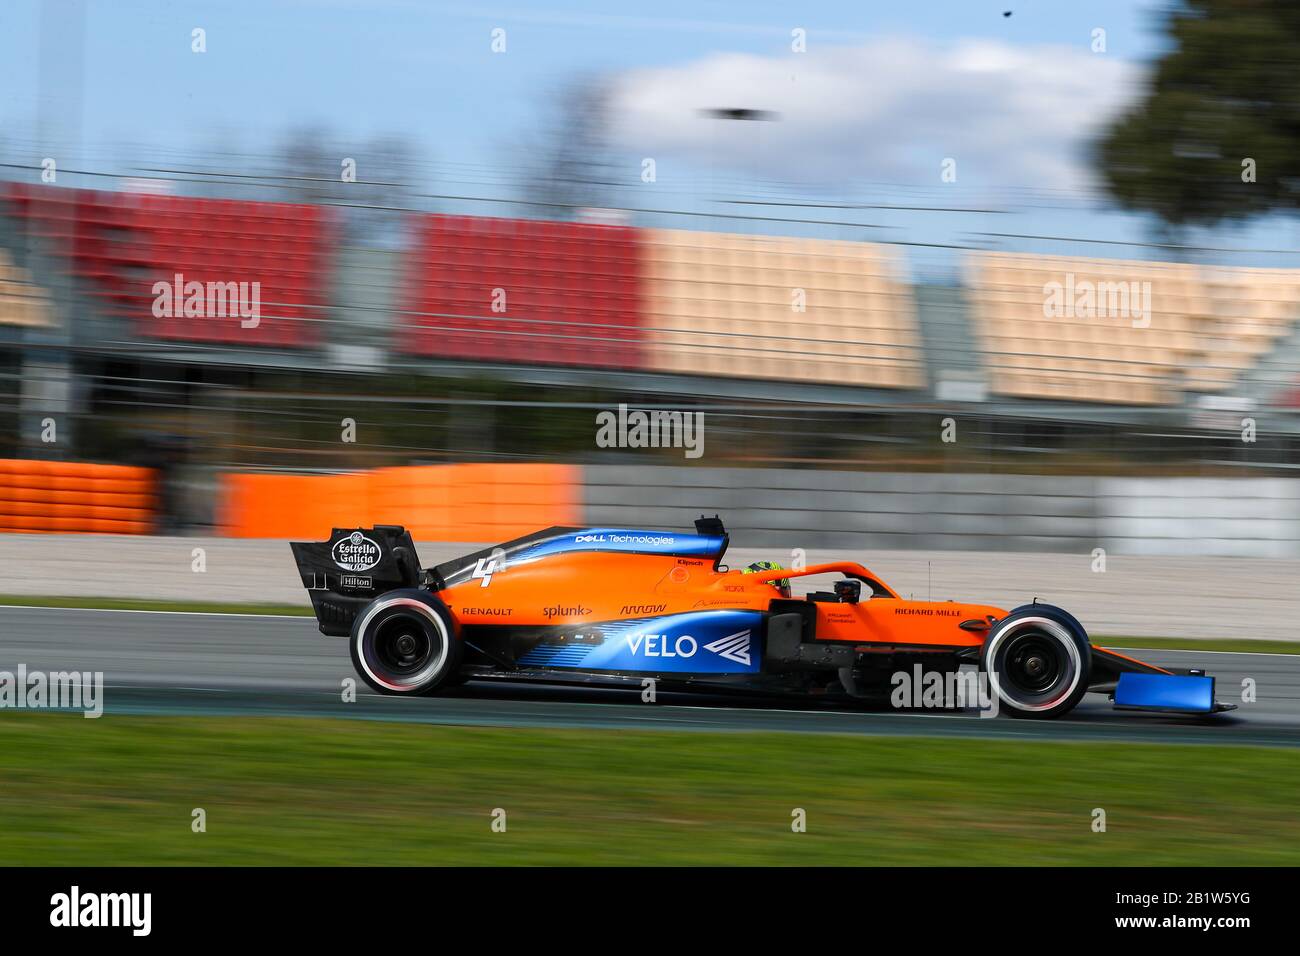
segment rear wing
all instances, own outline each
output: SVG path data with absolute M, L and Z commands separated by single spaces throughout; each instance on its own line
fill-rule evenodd
M 420 586 L 423 578 L 415 546 L 409 532 L 404 527 L 379 525 L 369 529 L 334 529 L 326 542 L 291 542 L 290 546 L 304 587 L 308 590 L 320 631 L 331 636 L 348 636 L 357 613 L 381 593 L 399 588 Z

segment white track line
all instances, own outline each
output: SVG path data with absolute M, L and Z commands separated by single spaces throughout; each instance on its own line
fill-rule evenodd
M 1120 652 L 1137 651 L 1149 654 L 1179 653 L 1200 654 L 1221 654 L 1239 656 L 1268 656 L 1292 658 L 1300 657 L 1300 653 L 1272 652 L 1244 651 L 1225 651 L 1199 650 L 1184 648 L 1125 648 L 1112 648 Z M 1103 645 L 1097 645 L 1106 649 L 1113 649 Z
M 99 613 L 116 613 L 201 616 L 229 618 L 268 618 L 292 620 L 314 621 L 313 615 L 304 614 L 300 615 L 284 614 L 236 612 L 170 610 L 160 610 L 117 608 L 67 607 L 43 605 L 24 605 L 0 604 L 0 610 L 10 608 L 14 609 L 60 611 L 83 611 Z

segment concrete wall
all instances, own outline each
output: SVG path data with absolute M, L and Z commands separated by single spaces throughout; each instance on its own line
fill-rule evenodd
M 701 513 L 720 513 L 736 539 L 757 546 L 1087 553 L 1100 546 L 1112 554 L 1300 557 L 1300 479 L 1128 479 L 1079 477 L 874 473 L 780 469 L 733 469 L 681 467 L 589 466 L 584 469 L 584 522 L 595 525 L 686 527 Z
M 1267 557 L 1300 557 L 1300 479 L 1125 479 L 1109 478 L 1098 481 L 1096 504 L 1097 532 L 1102 546 L 1115 553 L 1142 555 L 1171 555 L 1184 554 Z

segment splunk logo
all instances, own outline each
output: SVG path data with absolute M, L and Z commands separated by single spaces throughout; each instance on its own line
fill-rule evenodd
M 627 404 L 620 404 L 617 411 L 600 411 L 596 417 L 596 445 L 600 448 L 683 448 L 685 458 L 694 459 L 703 455 L 704 412 L 629 410 Z
M 205 283 L 194 280 L 186 281 L 183 274 L 177 272 L 172 281 L 160 280 L 152 285 L 154 298 L 152 313 L 155 318 L 187 317 L 192 318 L 214 318 L 239 317 L 241 328 L 256 328 L 260 323 L 261 282 L 209 281 Z
M 583 605 L 574 605 L 570 606 L 558 605 L 544 607 L 543 611 L 544 617 L 549 620 L 558 617 L 567 618 L 584 616 L 591 613 L 591 609 Z
M 57 928 L 100 927 L 130 927 L 134 936 L 148 936 L 151 931 L 151 893 L 82 893 L 77 885 L 73 885 L 68 893 L 56 893 L 51 898 L 50 925 Z
M 996 717 L 999 712 L 999 698 L 991 689 L 987 674 L 971 668 L 954 671 L 925 670 L 918 662 L 911 671 L 896 671 L 891 676 L 890 705 L 898 709 L 978 709 L 980 717 Z
M 25 664 L 20 664 L 15 672 L 0 670 L 0 708 L 25 709 L 51 709 L 82 710 L 85 718 L 99 718 L 103 712 L 103 672 L 57 671 L 53 672 L 29 671 Z

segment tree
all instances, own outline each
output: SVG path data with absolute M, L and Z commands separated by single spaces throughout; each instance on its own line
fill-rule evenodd
M 1107 130 L 1096 146 L 1096 158 L 1109 193 L 1126 208 L 1154 213 L 1172 230 L 1279 211 L 1294 211 L 1300 203 L 1300 5 L 1293 0 L 1181 0 L 1165 22 L 1170 49 L 1156 64 L 1145 96 Z
M 343 208 L 350 240 L 364 244 L 391 245 L 400 239 L 400 210 L 415 208 L 418 204 L 412 192 L 419 179 L 416 148 L 401 135 L 390 134 L 363 140 L 342 138 L 321 128 L 303 127 L 290 131 L 283 139 L 274 161 L 275 176 L 269 180 L 276 188 L 262 197 L 291 202 L 334 204 Z
M 604 76 L 586 75 L 572 80 L 550 96 L 547 106 L 539 111 L 542 125 L 526 155 L 531 156 L 524 173 L 523 194 L 528 203 L 536 204 L 538 216 L 554 219 L 573 219 L 586 207 L 612 206 L 612 190 L 629 182 L 625 174 L 620 181 L 610 145 L 610 87 Z

